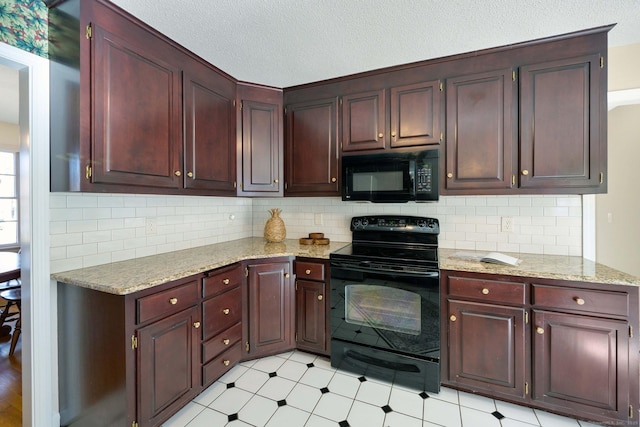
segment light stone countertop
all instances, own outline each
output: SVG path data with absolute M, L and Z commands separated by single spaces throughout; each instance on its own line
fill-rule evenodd
M 267 243 L 263 237 L 253 237 L 113 263 L 52 274 L 53 280 L 118 295 L 126 295 L 158 285 L 228 265 L 242 260 L 289 256 L 329 259 L 329 254 L 349 244 L 349 242 L 333 242 L 329 245 L 300 245 L 298 240 L 288 239 L 281 243 Z M 477 256 L 485 255 L 489 251 L 456 250 L 439 248 L 439 269 L 495 274 L 635 286 L 640 286 L 640 278 L 629 275 L 601 264 L 590 261 L 581 257 L 516 253 L 505 253 L 523 260 L 518 266 L 506 266 L 459 258 L 458 254 Z
M 471 260 L 461 259 L 458 254 L 467 255 L 474 255 L 478 258 L 492 251 L 480 251 L 445 249 L 439 248 L 439 265 L 441 270 L 449 270 L 475 272 L 563 280 L 635 286 L 640 286 L 640 278 L 619 271 L 602 264 L 597 263 L 581 257 L 519 253 L 504 253 L 522 260 L 517 266 L 501 265 Z
M 330 252 L 340 249 L 350 242 L 332 242 L 328 245 L 300 245 L 298 240 L 288 239 L 281 243 L 269 243 L 263 238 L 254 237 L 145 257 L 51 274 L 51 277 L 57 281 L 118 295 L 125 295 L 165 283 L 228 265 L 242 260 L 289 256 L 329 259 Z

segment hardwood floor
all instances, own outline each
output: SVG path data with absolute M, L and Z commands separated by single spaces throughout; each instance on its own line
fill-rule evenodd
M 22 362 L 22 336 L 18 341 L 13 356 L 8 356 L 9 352 L 11 339 L 11 335 L 0 337 L 0 427 L 20 427 L 22 424 Z M 6 323 L 13 329 L 16 320 Z

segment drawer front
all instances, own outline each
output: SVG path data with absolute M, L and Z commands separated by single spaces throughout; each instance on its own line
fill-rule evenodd
M 326 280 L 325 279 L 325 263 L 304 262 L 296 261 L 295 264 L 295 273 L 297 278 L 302 279 L 322 281 Z
M 237 324 L 219 334 L 207 341 L 202 345 L 203 355 L 203 363 L 207 362 L 219 354 L 228 349 L 241 340 L 242 330 L 242 323 L 237 323 Z
M 203 297 L 208 297 L 223 292 L 232 288 L 238 286 L 242 283 L 242 269 L 240 263 L 231 267 L 212 271 L 203 280 Z
M 219 378 L 241 360 L 241 344 L 240 341 L 228 350 L 221 354 L 210 362 L 203 366 L 203 386 L 208 386 Z
M 614 292 L 549 286 L 533 284 L 533 304 L 539 306 L 585 312 L 614 315 L 619 316 L 628 316 L 629 310 L 629 301 L 628 294 L 623 292 Z
M 487 280 L 480 280 L 471 278 L 450 276 L 448 281 L 450 295 L 466 298 L 472 298 L 478 300 L 496 303 L 518 304 L 519 305 L 525 304 L 525 284 L 523 283 Z
M 203 339 L 208 340 L 241 320 L 241 308 L 242 302 L 241 287 L 236 288 L 203 302 L 202 309 L 202 315 L 204 327 L 203 332 Z
M 177 287 L 141 298 L 136 300 L 138 318 L 137 323 L 143 323 L 153 319 L 160 318 L 179 311 L 197 304 L 199 299 L 198 290 L 198 281 L 193 281 Z

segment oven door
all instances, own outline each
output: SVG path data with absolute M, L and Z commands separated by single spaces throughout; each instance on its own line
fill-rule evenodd
M 331 260 L 331 363 L 334 367 L 354 373 L 374 377 L 421 390 L 440 392 L 440 375 L 439 274 L 438 270 L 405 272 L 393 271 L 394 267 L 371 262 Z

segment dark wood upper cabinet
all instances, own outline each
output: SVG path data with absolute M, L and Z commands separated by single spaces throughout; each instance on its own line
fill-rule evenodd
M 236 81 L 106 0 L 74 1 L 60 2 L 50 11 L 51 67 L 51 191 L 75 191 L 221 195 L 235 195 L 235 116 L 233 107 Z
M 282 91 L 278 89 L 242 84 L 238 86 L 238 100 L 240 106 L 238 116 L 238 135 L 239 157 L 238 161 L 239 177 L 238 195 L 250 196 L 254 195 L 265 196 L 283 196 L 283 187 L 282 183 L 284 158 L 283 151 L 282 123 L 283 111 Z
M 442 138 L 441 123 L 443 104 L 440 81 L 430 81 L 404 85 L 399 85 L 381 89 L 342 96 L 342 152 L 400 148 L 433 144 L 439 144 Z
M 236 190 L 235 112 L 235 104 L 236 86 L 235 82 L 197 63 L 193 63 L 183 73 L 185 139 L 184 152 L 184 188 L 210 189 L 234 195 Z
M 93 100 L 91 117 L 92 143 L 91 159 L 88 163 L 92 170 L 91 182 L 100 183 L 179 188 L 182 180 L 175 173 L 181 170 L 180 159 L 182 141 L 181 120 L 181 71 L 176 65 L 177 53 L 172 47 L 126 19 L 119 19 L 111 31 L 95 21 L 92 26 L 91 49 L 91 75 Z
M 390 148 L 438 144 L 442 141 L 443 137 L 441 126 L 442 108 L 442 84 L 438 80 L 390 88 Z
M 597 192 L 605 192 L 603 183 L 606 170 L 606 150 L 605 137 L 601 132 L 602 115 L 606 115 L 606 108 L 602 112 L 601 97 L 606 96 L 602 89 L 606 75 L 602 70 L 600 53 L 586 56 L 527 65 L 520 68 L 520 123 L 521 127 L 520 184 L 522 188 L 540 189 L 551 188 L 580 188 Z
M 286 138 L 285 153 L 286 179 L 284 192 L 285 196 L 308 196 L 312 195 L 335 196 L 340 196 L 337 121 L 337 97 L 287 105 L 286 110 Z
M 512 188 L 512 171 L 514 166 L 517 138 L 516 134 L 517 128 L 515 109 L 517 92 L 511 68 L 496 71 L 469 75 L 447 79 L 446 88 L 447 112 L 447 131 L 445 181 L 445 189 L 473 189 L 478 190 L 505 189 Z
M 385 90 L 375 90 L 361 93 L 346 95 L 342 97 L 342 152 L 365 150 L 380 149 L 385 149 L 386 122 L 385 117 Z

